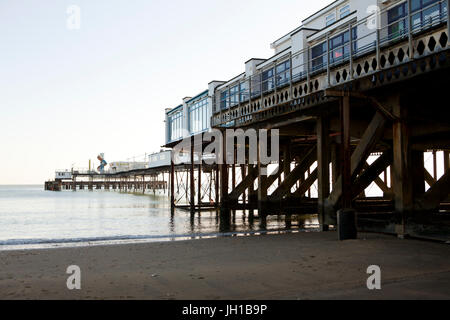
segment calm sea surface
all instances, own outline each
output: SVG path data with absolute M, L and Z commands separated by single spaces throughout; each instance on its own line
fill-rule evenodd
M 266 226 L 261 227 L 258 218 L 250 222 L 245 212 L 236 212 L 230 225 L 223 226 L 216 212 L 203 212 L 192 217 L 189 212 L 178 210 L 171 214 L 170 206 L 167 196 L 139 195 L 107 191 L 48 192 L 43 190 L 43 186 L 0 186 L 0 250 L 45 248 L 143 242 L 180 240 L 207 237 L 248 235 L 270 232 L 279 232 L 309 230 L 314 230 L 317 219 L 310 217 L 294 217 L 291 224 L 285 222 L 285 218 L 269 217 Z

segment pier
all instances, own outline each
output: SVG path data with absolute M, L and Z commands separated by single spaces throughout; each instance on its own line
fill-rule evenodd
M 203 101 L 211 108 L 210 126 L 199 131 L 220 130 L 226 140 L 228 130 L 278 130 L 280 143 L 278 161 L 269 165 L 277 168 L 271 176 L 262 173 L 270 167 L 259 162 L 207 165 L 203 159 L 208 155 L 203 144 L 195 144 L 197 132 L 191 133 L 192 144 L 188 161 L 181 165 L 175 164 L 149 169 L 111 174 L 73 174 L 73 180 L 48 182 L 46 190 L 81 189 L 112 189 L 132 191 L 166 190 L 173 208 L 183 208 L 194 212 L 204 209 L 220 209 L 220 219 L 229 220 L 233 211 L 244 210 L 251 216 L 262 220 L 271 215 L 317 214 L 322 232 L 336 227 L 342 240 L 355 238 L 357 231 L 389 233 L 404 238 L 409 236 L 437 240 L 450 241 L 450 113 L 448 93 L 450 70 L 449 13 L 440 9 L 439 14 L 417 25 L 412 23 L 412 11 L 392 23 L 370 30 L 371 16 L 356 21 L 348 18 L 340 24 L 309 34 L 307 47 L 297 51 L 280 49 L 270 60 L 253 59 L 247 62 L 246 69 L 254 69 L 251 75 L 243 74 L 227 82 L 217 81 L 210 83 L 209 90 L 193 98 L 186 98 L 180 106 L 166 112 L 167 134 L 166 148 L 175 148 L 185 137 L 178 134 L 179 126 L 193 127 L 183 114 L 197 110 Z M 425 169 L 424 156 L 427 152 L 433 154 L 433 173 Z M 382 192 L 382 196 L 368 196 L 367 189 L 375 184 Z M 408 21 L 409 27 L 393 32 L 392 24 Z M 331 40 L 341 36 L 343 41 L 333 48 Z M 438 166 L 443 166 L 444 173 L 440 178 L 437 173 Z M 448 8 L 448 1 L 437 1 L 439 6 Z M 313 54 L 322 43 L 325 49 L 319 54 Z M 387 15 L 393 7 L 387 7 L 379 15 Z M 248 138 L 244 143 L 247 153 L 251 143 Z M 288 35 L 293 39 L 303 28 Z M 443 155 L 442 163 L 438 163 L 438 152 Z M 261 151 L 262 145 L 258 137 L 257 146 Z M 242 142 L 236 142 L 235 147 L 242 147 Z

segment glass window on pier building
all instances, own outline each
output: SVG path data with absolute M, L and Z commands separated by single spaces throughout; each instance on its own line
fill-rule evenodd
M 189 105 L 188 104 L 189 120 L 189 129 L 191 134 L 195 134 L 203 132 L 210 128 L 210 119 L 211 115 L 208 106 L 208 96 L 206 95 L 198 100 Z
M 169 127 L 169 142 L 173 142 L 179 140 L 183 138 L 183 115 L 182 108 L 181 108 L 177 111 L 173 113 L 168 115 Z
M 262 72 L 262 87 L 263 93 L 273 90 L 275 87 L 279 87 L 285 85 L 289 83 L 291 79 L 290 73 L 291 65 L 290 60 L 286 60 L 286 61 L 278 63 L 274 68 L 269 69 Z
M 446 19 L 447 9 L 447 2 L 440 0 L 411 0 L 412 20 L 412 30 L 421 30 L 428 27 L 433 26 L 439 23 L 444 19 Z
M 277 87 L 282 86 L 289 83 L 290 81 L 290 68 L 291 70 L 290 59 L 286 61 L 281 63 L 277 65 L 276 70 L 276 83 Z
M 447 5 L 446 1 L 438 0 L 411 0 L 411 15 L 412 31 L 420 31 L 440 23 L 446 20 L 447 10 Z M 391 40 L 403 37 L 407 35 L 409 30 L 408 7 L 408 2 L 404 2 L 393 8 L 388 11 L 388 39 Z
M 407 34 L 408 27 L 407 14 L 408 10 L 407 5 L 407 1 L 393 8 L 388 11 L 388 29 L 389 39 L 395 39 Z
M 249 81 L 251 81 L 247 79 L 240 83 L 239 88 L 239 98 L 241 103 L 249 100 Z
M 220 104 L 222 110 L 238 105 L 240 103 L 248 101 L 250 96 L 249 91 L 249 81 L 251 81 L 247 79 L 239 83 L 232 85 L 228 88 L 223 89 L 220 93 Z
M 231 107 L 236 106 L 240 102 L 239 98 L 240 90 L 240 86 L 238 83 L 230 88 L 230 101 Z
M 220 92 L 220 105 L 222 110 L 230 108 L 229 107 L 229 100 L 228 89 L 224 89 L 224 90 Z
M 311 48 L 311 62 L 312 71 L 319 71 L 325 68 L 330 60 L 330 64 L 339 63 L 345 59 L 349 58 L 350 52 L 350 33 L 351 32 L 347 31 L 340 34 L 329 39 L 329 43 L 324 42 Z M 356 53 L 357 51 L 357 27 L 352 28 L 353 52 Z M 328 55 L 328 45 L 329 47 L 329 58 Z

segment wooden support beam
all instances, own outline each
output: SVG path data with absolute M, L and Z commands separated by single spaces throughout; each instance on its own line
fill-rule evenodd
M 291 170 L 291 162 L 292 164 L 291 151 L 290 145 L 291 144 L 287 143 L 284 145 L 283 156 L 283 167 L 284 177 L 286 177 L 290 174 Z
M 219 165 L 220 169 L 219 168 L 220 174 L 220 198 L 222 206 L 226 204 L 229 198 L 228 190 L 229 188 L 229 178 L 228 169 L 229 169 L 227 164 L 223 164 Z
M 219 163 L 220 181 L 220 206 L 222 211 L 225 212 L 228 205 L 229 195 L 229 176 L 227 160 L 227 148 L 226 143 L 222 143 L 222 154 L 224 155 L 223 160 L 224 163 L 220 164 Z M 227 131 L 223 131 L 222 133 L 224 138 L 224 141 L 227 141 L 226 132 Z
M 346 209 L 351 208 L 352 204 L 351 186 L 352 178 L 354 171 L 352 171 L 352 164 L 355 163 L 360 158 L 359 155 L 363 152 L 359 152 L 356 158 L 355 162 L 352 161 L 351 152 L 350 116 L 350 96 L 343 96 L 341 104 L 341 132 L 342 142 L 341 146 L 342 158 L 342 171 L 340 184 L 341 186 L 342 208 Z M 356 150 L 355 153 L 356 156 Z
M 366 163 L 368 158 L 381 138 L 387 121 L 377 112 L 369 125 L 356 149 L 351 157 L 351 171 L 346 173 L 351 177 L 347 177 L 345 182 L 343 181 L 345 176 L 343 167 L 343 172 L 335 184 L 332 192 L 327 201 L 327 206 L 330 208 L 335 208 L 342 196 L 343 190 L 350 190 L 350 186 L 355 177 L 359 174 Z M 347 144 L 344 143 L 342 154 L 342 162 L 344 167 L 346 162 L 345 159 L 349 157 L 348 154 L 349 153 L 348 138 L 343 137 L 343 141 L 347 139 Z M 352 196 L 349 194 L 346 200 L 346 205 L 352 205 L 347 203 L 351 200 Z
M 382 190 L 385 196 L 389 198 L 393 198 L 392 189 L 388 187 L 388 186 L 378 175 L 373 182 Z M 384 172 L 385 179 L 387 182 L 387 167 L 382 173 Z M 369 164 L 367 163 L 366 163 L 363 169 L 366 170 L 370 168 Z
M 305 172 L 307 171 L 316 160 L 317 156 L 317 145 L 308 150 L 304 157 L 292 171 L 289 176 L 285 177 L 285 178 L 281 185 L 272 193 L 271 198 L 274 201 L 278 201 L 288 194 L 294 185 L 300 178 L 304 177 Z
M 393 158 L 392 150 L 388 150 L 381 155 L 371 166 L 367 166 L 363 173 L 360 175 L 352 185 L 352 198 L 354 199 L 372 184 L 383 172 L 388 167 L 392 164 Z
M 220 202 L 220 174 L 219 165 L 218 165 L 215 170 L 215 179 L 214 177 L 215 183 L 215 187 L 214 185 L 215 191 L 215 200 L 216 206 L 219 206 Z
M 263 182 L 263 188 L 266 189 L 270 188 L 275 182 L 276 180 L 280 178 L 283 171 L 282 169 L 284 165 L 284 161 L 281 161 L 278 167 L 275 172 L 272 172 L 268 177 L 267 175 Z
M 266 188 L 267 182 L 266 183 L 268 171 L 267 173 L 267 165 L 261 163 L 260 154 L 261 156 L 261 141 L 258 141 L 258 159 L 257 163 L 258 173 L 258 188 L 257 192 L 258 198 L 258 213 L 259 217 L 263 217 L 264 218 L 267 214 L 267 209 L 266 205 L 267 201 L 267 186 Z
M 351 173 L 353 179 L 360 172 L 366 161 L 375 148 L 377 143 L 378 143 L 383 135 L 387 121 L 380 113 L 376 113 L 364 134 L 360 142 L 357 147 L 352 156 Z
M 248 174 L 245 177 L 242 182 L 235 187 L 232 191 L 229 196 L 230 201 L 236 201 L 245 191 L 247 189 L 252 185 L 254 185 L 255 181 L 258 176 L 258 170 L 257 166 L 249 166 Z
M 368 96 L 359 92 L 353 92 L 341 91 L 329 89 L 325 90 L 325 96 L 328 97 L 342 97 L 340 98 L 351 97 L 366 100 L 379 112 L 380 112 L 388 119 L 394 121 L 398 120 L 398 117 L 393 113 L 391 111 L 389 107 L 385 106 L 381 103 L 375 98 L 371 96 Z
M 202 164 L 201 155 L 199 155 L 200 159 L 199 158 L 198 171 L 198 184 L 197 188 L 198 190 L 198 194 L 197 192 L 198 197 L 197 202 L 199 207 L 202 203 Z
M 171 207 L 174 208 L 175 204 L 175 166 L 173 160 L 171 161 L 170 176 L 170 199 Z M 122 188 L 122 185 L 120 185 L 120 188 Z
M 339 144 L 334 142 L 331 146 L 331 152 L 330 157 L 331 155 L 332 171 L 332 180 L 333 186 L 337 183 L 338 179 L 338 178 L 341 174 L 341 158 L 340 154 L 341 148 Z
M 409 127 L 407 121 L 407 108 L 399 102 L 394 107 L 394 112 L 401 120 L 395 121 L 393 125 L 393 151 L 394 155 L 393 168 L 393 187 L 395 199 L 396 227 L 396 232 L 399 237 L 406 237 L 406 227 L 407 219 L 410 215 L 413 209 L 414 201 L 413 196 L 412 163 Z
M 443 201 L 449 196 L 450 192 L 450 171 L 449 171 L 440 179 L 421 197 L 416 200 L 415 205 L 415 210 L 424 211 L 433 211 L 438 210 L 441 203 Z
M 311 188 L 313 184 L 317 181 L 318 177 L 318 169 L 316 168 L 308 177 L 308 178 L 303 181 L 299 186 L 297 190 L 294 192 L 294 196 L 299 197 L 304 197 L 305 193 Z
M 317 133 L 317 168 L 316 173 L 318 181 L 318 204 L 319 222 L 323 231 L 328 231 L 328 226 L 325 222 L 325 217 L 326 213 L 325 206 L 325 202 L 330 193 L 330 172 L 329 168 L 330 160 L 330 145 L 329 120 L 325 117 L 322 116 L 317 119 L 317 125 L 316 129 Z
M 413 150 L 411 149 L 412 172 L 413 194 L 413 198 L 415 199 L 422 196 L 425 192 L 425 170 L 426 172 L 424 161 L 424 153 L 421 151 Z
M 437 162 L 437 151 L 435 150 L 433 150 L 433 176 L 436 181 L 438 177 Z
M 193 138 L 191 142 L 190 153 L 190 169 L 189 173 L 190 181 L 190 185 L 189 189 L 190 193 L 190 201 L 191 211 L 194 211 L 195 207 L 195 175 L 194 177 L 195 171 L 195 164 L 194 155 L 195 155 L 194 151 L 195 147 L 194 148 Z
M 142 189 L 144 195 L 145 193 L 146 188 L 145 181 L 145 175 L 143 175 L 142 178 Z
M 444 171 L 446 174 L 449 170 L 450 172 L 450 152 L 448 151 L 444 151 Z
M 261 164 L 259 160 L 258 163 L 258 188 L 257 192 L 258 198 L 258 212 L 260 217 L 266 216 L 267 212 L 266 207 L 267 199 L 268 195 L 267 194 L 266 182 L 267 178 L 266 174 L 267 172 L 267 166 Z

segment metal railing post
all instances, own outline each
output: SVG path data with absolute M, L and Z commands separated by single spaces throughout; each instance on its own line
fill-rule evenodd
M 249 105 L 251 108 L 252 99 L 252 95 L 251 76 L 250 76 L 248 80 L 249 96 Z
M 329 35 L 328 33 L 326 39 L 327 49 L 327 53 L 326 51 L 327 57 L 326 55 L 327 61 L 327 82 L 329 88 L 331 84 L 330 66 L 330 46 L 329 39 Z
M 380 64 L 381 49 L 380 46 L 380 30 L 381 29 L 377 28 L 376 33 L 376 52 L 377 68 L 375 69 L 379 70 L 381 69 Z
M 413 48 L 412 29 L 412 21 L 411 17 L 412 17 L 411 13 L 412 9 L 411 0 L 408 0 L 408 17 L 407 15 L 408 23 L 408 39 L 409 53 L 409 57 L 411 61 L 414 57 Z
M 275 60 L 273 66 L 273 76 L 272 80 L 273 79 L 274 92 L 276 95 L 277 91 L 277 64 L 278 60 Z
M 352 29 L 352 25 L 350 22 L 349 27 L 349 69 L 350 67 L 349 73 L 350 79 L 353 79 L 353 46 Z
M 264 73 L 261 69 L 260 76 L 260 107 L 262 108 L 264 107 L 263 102 L 263 73 Z
M 292 60 L 293 62 L 292 57 L 292 51 L 290 54 L 290 60 L 289 58 L 290 64 L 290 76 L 289 80 L 290 84 L 290 98 L 292 101 L 293 91 L 292 87 L 293 79 L 293 67 Z
M 306 62 L 307 68 L 306 66 L 307 78 L 307 85 L 309 89 L 310 77 L 310 48 L 311 47 L 307 46 L 306 51 L 307 54 L 306 59 L 307 60 Z
M 229 104 L 227 109 L 231 109 L 231 90 L 230 86 L 227 87 L 228 95 L 228 102 Z

